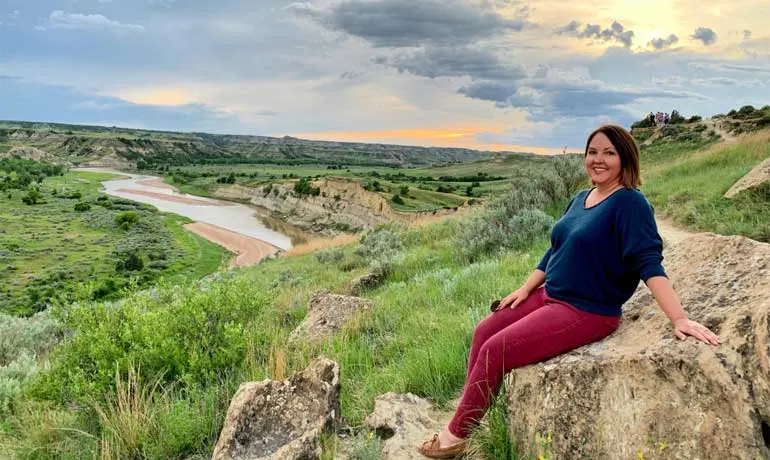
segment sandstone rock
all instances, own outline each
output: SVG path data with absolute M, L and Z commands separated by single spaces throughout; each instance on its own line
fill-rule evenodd
M 308 305 L 307 314 L 304 320 L 290 335 L 290 341 L 303 340 L 319 340 L 333 334 L 349 321 L 358 313 L 371 307 L 371 301 L 362 298 L 333 294 L 326 290 L 320 290 L 313 294 Z
M 516 370 L 509 375 L 508 404 L 513 432 L 529 449 L 537 451 L 536 434 L 545 439 L 551 434 L 553 444 L 539 448 L 552 451 L 554 458 L 575 459 L 747 459 L 770 458 L 770 360 L 769 326 L 770 322 L 770 246 L 741 237 L 698 234 L 666 250 L 665 267 L 691 319 L 704 323 L 722 337 L 723 343 L 715 348 L 691 337 L 682 342 L 675 338 L 669 322 L 646 287 L 641 286 L 624 308 L 624 318 L 619 330 L 606 339 L 545 362 Z
M 364 291 L 378 286 L 385 278 L 383 274 L 379 272 L 373 272 L 361 276 L 352 280 L 345 289 L 345 292 L 351 295 L 359 295 Z
M 251 382 L 242 384 L 231 401 L 223 428 L 213 454 L 212 460 L 243 460 L 270 459 L 283 460 L 298 459 L 319 459 L 321 454 L 320 435 L 334 430 L 340 416 L 339 395 L 340 390 L 339 367 L 336 362 L 325 358 L 317 358 L 306 369 L 283 381 L 266 380 L 261 382 Z
M 435 411 L 429 401 L 411 394 L 399 394 L 390 392 L 376 397 L 374 411 L 364 421 L 364 426 L 374 431 L 378 437 L 384 440 L 382 458 L 390 460 L 398 460 L 425 459 L 415 450 L 420 443 L 442 429 L 451 417 L 452 413 Z
M 741 192 L 748 189 L 755 188 L 762 184 L 770 181 L 770 157 L 756 166 L 747 174 L 736 182 L 724 195 L 727 198 L 732 198 Z

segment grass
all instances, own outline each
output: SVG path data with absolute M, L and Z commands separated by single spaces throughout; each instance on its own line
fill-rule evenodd
M 185 278 L 197 279 L 216 270 L 227 254 L 225 250 L 181 228 L 189 220 L 157 212 L 151 207 L 114 199 L 100 200 L 100 182 L 115 176 L 100 173 L 68 172 L 64 176 L 47 178 L 42 185 L 44 203 L 31 206 L 23 204 L 21 200 L 26 191 L 12 190 L 0 198 L 0 312 L 28 315 L 43 308 L 55 297 L 74 298 L 89 282 L 95 290 L 108 278 L 117 279 L 117 286 L 128 284 L 128 276 L 141 276 L 143 284 L 164 275 L 179 281 Z M 137 250 L 144 258 L 146 267 L 142 272 L 118 273 L 115 267 L 116 252 Z M 115 224 L 115 215 L 129 209 L 140 214 L 140 224 L 126 231 Z M 91 203 L 91 208 L 84 212 L 75 212 L 74 205 L 79 202 Z M 79 193 L 80 199 L 64 198 Z
M 734 183 L 762 161 L 770 157 L 770 131 L 763 131 L 749 135 L 735 143 L 725 144 L 705 145 L 699 148 L 692 145 L 681 145 L 671 151 L 662 146 L 643 151 L 643 176 L 646 181 L 642 189 L 655 207 L 656 212 L 670 217 L 682 225 L 697 231 L 709 231 L 727 235 L 742 235 L 759 241 L 770 242 L 770 193 L 767 188 L 743 193 L 732 199 L 724 198 L 724 194 Z

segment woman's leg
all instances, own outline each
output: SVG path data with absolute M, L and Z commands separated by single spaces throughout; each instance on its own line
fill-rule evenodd
M 499 332 L 527 315 L 544 306 L 545 302 L 545 289 L 541 286 L 535 290 L 515 308 L 504 308 L 489 315 L 479 322 L 474 331 L 470 349 L 466 377 L 470 374 L 475 364 L 479 351 L 484 343 L 490 338 Z
M 530 313 L 486 340 L 478 351 L 473 367 L 467 376 L 462 398 L 454 417 L 448 427 L 448 431 L 457 438 L 466 438 L 471 427 L 477 423 L 485 413 L 505 374 L 515 368 L 542 361 L 570 350 L 606 337 L 618 327 L 620 318 L 603 316 L 582 311 L 564 303 L 556 301 L 544 295 L 545 305 Z

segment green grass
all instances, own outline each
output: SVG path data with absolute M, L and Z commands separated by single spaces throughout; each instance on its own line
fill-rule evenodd
M 706 145 L 699 147 L 691 145 L 678 145 L 673 149 L 659 146 L 652 150 L 643 151 L 643 176 L 646 181 L 642 189 L 655 207 L 657 212 L 670 217 L 681 224 L 694 230 L 715 232 L 726 235 L 743 235 L 759 241 L 770 242 L 770 193 L 767 189 L 743 193 L 733 199 L 724 198 L 724 193 L 738 180 L 759 163 L 770 157 L 770 145 L 767 131 L 733 144 Z
M 124 200 L 99 201 L 101 182 L 115 176 L 100 173 L 70 172 L 62 176 L 45 179 L 42 188 L 44 203 L 30 206 L 22 203 L 21 197 L 27 193 L 16 189 L 0 195 L 0 312 L 27 315 L 44 308 L 51 299 L 58 296 L 71 299 L 98 287 L 105 279 L 116 279 L 116 288 L 127 283 L 130 276 L 140 276 L 140 283 L 146 283 L 163 276 L 169 276 L 180 282 L 184 278 L 197 279 L 216 270 L 227 255 L 225 250 L 196 235 L 187 232 L 180 226 L 189 220 L 156 212 L 153 208 Z M 115 272 L 116 252 L 137 250 L 144 259 L 145 269 L 140 272 Z M 141 215 L 139 224 L 128 230 L 120 229 L 115 222 L 115 215 L 127 210 L 133 210 Z M 73 206 L 80 201 L 91 203 L 91 210 L 76 213 Z M 81 199 L 63 198 L 76 192 L 82 195 Z M 107 202 L 113 204 L 110 210 L 98 204 Z

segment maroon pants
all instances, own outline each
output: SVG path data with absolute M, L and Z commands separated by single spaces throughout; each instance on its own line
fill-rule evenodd
M 449 426 L 449 431 L 457 437 L 466 438 L 470 430 L 483 416 L 490 404 L 492 397 L 496 394 L 505 374 L 516 368 L 545 360 L 586 344 L 602 339 L 619 327 L 620 318 L 586 312 L 548 296 L 542 286 L 534 291 L 514 309 L 505 308 L 491 314 L 481 321 L 475 329 L 471 346 L 466 380 L 461 401 Z

